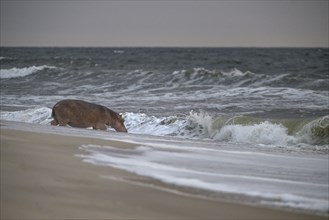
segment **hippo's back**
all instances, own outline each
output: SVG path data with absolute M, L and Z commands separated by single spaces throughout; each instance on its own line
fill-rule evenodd
M 105 107 L 97 104 L 96 104 L 80 100 L 68 99 L 64 99 L 66 100 L 62 100 L 57 103 L 56 103 L 54 107 L 59 107 L 72 108 L 89 109 L 94 108 Z
M 106 107 L 99 105 L 80 100 L 72 100 L 69 99 L 60 101 L 54 105 L 52 112 L 52 116 L 60 122 L 73 125 L 75 127 L 88 127 L 92 126 L 100 121 L 105 120 L 106 116 Z

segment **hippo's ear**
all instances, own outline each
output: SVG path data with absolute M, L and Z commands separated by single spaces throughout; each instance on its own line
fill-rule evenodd
M 123 114 L 121 113 L 119 113 L 119 118 L 123 121 L 124 121 Z

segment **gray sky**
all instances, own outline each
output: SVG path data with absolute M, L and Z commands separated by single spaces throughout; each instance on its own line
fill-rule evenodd
M 242 46 L 247 46 L 314 47 L 328 47 L 328 13 L 329 9 L 328 0 L 319 1 L 315 0 L 305 1 L 204 1 L 29 1 L 1 0 L 1 13 L 0 40 L 1 46 L 213 46 L 217 47 Z

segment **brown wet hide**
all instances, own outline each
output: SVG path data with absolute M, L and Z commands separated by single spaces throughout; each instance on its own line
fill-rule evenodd
M 104 106 L 80 100 L 62 100 L 55 104 L 53 108 L 52 113 L 53 120 L 51 121 L 51 125 L 57 125 L 64 126 L 68 125 L 72 127 L 86 128 L 91 127 L 94 129 L 103 130 L 107 130 L 107 125 L 113 127 L 116 131 L 123 132 L 128 132 L 124 125 L 124 121 L 121 115 Z

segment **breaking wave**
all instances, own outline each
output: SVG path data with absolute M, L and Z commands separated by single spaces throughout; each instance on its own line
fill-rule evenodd
M 226 117 L 212 117 L 204 111 L 196 112 L 191 111 L 189 115 L 183 115 L 164 117 L 160 117 L 148 116 L 144 114 L 129 113 L 125 113 L 126 123 L 127 128 L 133 133 L 176 136 L 189 138 L 213 139 L 222 142 L 248 143 L 253 144 L 278 145 L 295 144 L 301 143 L 324 145 L 329 144 L 329 116 L 326 116 L 312 120 L 313 119 L 276 120 L 265 120 L 257 118 L 242 116 L 228 118 Z
M 42 66 L 33 66 L 29 67 L 19 68 L 4 69 L 0 69 L 0 79 L 8 79 L 13 78 L 24 77 L 32 74 L 42 70 L 49 69 L 53 69 L 57 67 L 44 65 Z
M 228 117 L 213 117 L 206 112 L 202 111 L 198 112 L 191 111 L 187 116 L 183 114 L 165 117 L 150 116 L 145 114 L 128 112 L 124 113 L 125 125 L 130 133 L 164 136 L 173 136 L 192 139 L 211 139 L 220 142 L 254 144 L 288 146 L 304 144 L 323 146 L 327 150 L 329 146 L 329 115 L 313 119 L 269 120 L 265 120 L 257 118 L 244 116 Z M 10 112 L 0 112 L 0 119 L 42 124 L 50 124 L 51 118 L 51 109 L 46 107 Z
M 3 111 L 0 112 L 0 120 L 16 121 L 29 123 L 44 124 L 49 124 L 52 119 L 50 118 L 52 109 L 46 107 L 42 107 L 40 108 L 35 108 L 18 111 L 9 112 Z
M 12 58 L 6 57 L 0 57 L 0 60 L 5 60 L 10 59 Z

